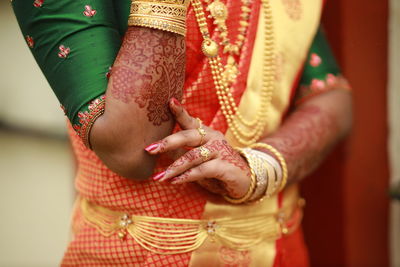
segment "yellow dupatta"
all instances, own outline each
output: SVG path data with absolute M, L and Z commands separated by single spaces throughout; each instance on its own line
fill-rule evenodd
M 317 0 L 298 1 L 294 0 L 280 1 L 275 0 L 270 2 L 272 13 L 275 37 L 275 58 L 276 70 L 275 89 L 271 103 L 268 109 L 268 122 L 264 130 L 264 137 L 275 131 L 281 123 L 282 118 L 290 103 L 291 92 L 299 72 L 306 57 L 307 53 L 319 24 L 323 1 Z M 272 266 L 276 255 L 275 240 L 267 239 L 247 251 L 240 251 L 227 248 L 211 239 L 207 239 L 200 248 L 193 252 L 189 266 L 204 266 L 204 262 L 209 266 L 222 266 L 226 265 L 226 254 L 236 254 L 237 258 L 242 259 L 242 263 L 247 266 Z M 251 122 L 260 106 L 260 93 L 262 86 L 262 74 L 264 43 L 264 22 L 263 7 L 261 7 L 256 40 L 253 52 L 250 69 L 247 81 L 247 86 L 238 108 L 243 117 Z M 231 217 L 264 213 L 278 214 L 279 210 L 278 195 L 260 202 L 247 205 L 234 205 L 211 200 L 207 202 L 204 213 L 202 218 L 210 220 L 223 217 Z M 281 206 L 288 207 L 295 207 L 299 197 L 298 186 L 291 186 L 284 191 Z M 240 146 L 229 129 L 225 135 L 232 146 Z

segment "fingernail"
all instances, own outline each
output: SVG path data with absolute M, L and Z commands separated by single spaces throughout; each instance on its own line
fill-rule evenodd
M 151 152 L 158 148 L 159 147 L 159 143 L 158 142 L 156 143 L 150 144 L 150 145 L 145 148 L 145 149 L 147 152 Z
M 162 171 L 164 172 L 161 172 L 157 174 L 153 175 L 152 179 L 156 181 L 161 179 L 165 176 L 166 172 L 167 171 Z
M 182 105 L 174 96 L 172 99 L 173 104 L 177 106 L 178 107 L 182 106 Z

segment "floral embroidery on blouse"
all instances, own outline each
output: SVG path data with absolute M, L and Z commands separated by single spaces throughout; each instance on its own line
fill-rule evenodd
M 84 125 L 88 123 L 90 119 L 91 113 L 96 110 L 96 107 L 102 103 L 105 99 L 105 95 L 103 95 L 98 98 L 95 99 L 90 102 L 89 103 L 85 111 L 85 109 L 81 110 L 83 111 L 78 112 L 79 124 L 74 124 L 73 127 L 76 131 L 80 131 L 82 127 L 82 125 Z
M 314 53 L 313 53 L 310 55 L 310 59 L 309 64 L 313 67 L 317 67 L 322 63 L 322 59 L 321 58 L 318 54 Z
M 325 89 L 326 85 L 325 86 L 325 81 L 323 80 L 317 79 L 313 79 L 311 82 L 310 86 L 311 90 L 316 91 L 314 92 L 319 91 L 321 91 Z
M 105 75 L 107 79 L 109 79 L 111 75 L 112 68 L 111 65 L 108 69 L 108 71 Z
M 104 113 L 105 101 L 105 95 L 103 95 L 93 100 L 85 107 L 79 111 L 77 115 L 78 119 L 77 123 L 73 124 L 74 129 L 81 138 L 86 146 L 90 148 L 89 139 L 89 135 L 91 128 L 94 123 L 96 119 Z
M 25 38 L 27 43 L 30 48 L 33 48 L 35 44 L 33 37 L 32 37 L 28 35 L 27 34 L 26 38 Z
M 299 89 L 297 97 L 296 104 L 300 104 L 310 97 L 330 90 L 337 89 L 341 89 L 351 91 L 351 88 L 347 80 L 341 75 L 336 75 L 329 73 L 325 76 L 325 79 L 319 79 L 313 78 L 310 85 L 301 85 Z
M 93 17 L 96 13 L 97 11 L 93 9 L 92 8 L 90 5 L 85 5 L 85 10 L 83 12 L 84 16 L 91 17 Z
M 44 0 L 35 0 L 33 3 L 34 7 L 38 8 L 42 7 L 42 6 L 44 2 Z
M 59 51 L 58 56 L 61 58 L 68 58 L 66 57 L 70 54 L 70 50 L 71 51 L 69 47 L 65 47 L 64 45 L 60 45 L 59 47 Z

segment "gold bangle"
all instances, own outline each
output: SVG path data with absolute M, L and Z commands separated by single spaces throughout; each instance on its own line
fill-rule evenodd
M 170 32 L 178 34 L 184 36 L 186 35 L 186 28 L 171 22 L 152 18 L 129 17 L 128 24 L 130 26 L 135 26 L 146 27 L 161 30 Z
M 130 12 L 130 14 L 141 15 L 155 16 L 159 17 L 179 19 L 184 21 L 186 18 L 186 13 L 187 9 L 185 6 L 179 5 L 162 4 L 156 3 L 148 3 L 140 1 L 132 2 Z
M 268 144 L 264 143 L 256 143 L 252 145 L 249 147 L 254 148 L 262 148 L 266 149 L 274 155 L 278 160 L 281 166 L 282 170 L 282 179 L 281 184 L 279 188 L 279 191 L 282 191 L 284 188 L 287 182 L 288 174 L 287 165 L 285 160 L 281 153 L 276 149 L 272 146 Z
M 129 19 L 134 18 L 147 19 L 151 19 L 155 21 L 164 22 L 174 24 L 183 28 L 186 28 L 186 25 L 184 21 L 172 18 L 167 18 L 154 16 L 150 16 L 141 14 L 132 14 L 128 16 L 128 21 L 129 23 Z
M 265 197 L 269 197 L 274 190 L 274 186 L 277 176 L 274 165 L 273 165 L 272 161 L 275 161 L 280 170 L 279 164 L 274 157 L 268 154 L 261 151 L 249 148 L 246 148 L 252 156 L 255 163 L 251 163 L 254 167 L 257 178 L 257 185 L 255 191 L 249 201 L 261 201 Z
M 190 3 L 190 0 L 132 0 L 135 2 L 144 2 L 148 3 L 165 4 L 176 5 L 188 7 Z
M 131 11 L 128 20 L 128 26 L 137 26 L 148 27 L 158 29 L 175 33 L 185 36 L 186 34 L 186 22 L 187 2 L 183 1 L 150 1 L 143 0 L 139 1 L 132 1 L 131 7 Z
M 251 176 L 251 181 L 249 189 L 245 195 L 243 197 L 239 198 L 234 198 L 227 196 L 229 195 L 224 195 L 224 199 L 229 202 L 235 204 L 240 204 L 248 201 L 251 197 L 256 187 L 257 182 L 257 178 L 253 169 L 250 166 Z M 244 150 L 240 148 L 236 148 L 236 152 L 237 150 L 246 160 L 250 165 L 250 162 L 247 154 Z

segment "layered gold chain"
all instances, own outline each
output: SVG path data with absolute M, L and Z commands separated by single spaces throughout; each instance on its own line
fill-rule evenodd
M 262 0 L 264 20 L 264 34 L 263 77 L 261 96 L 261 105 L 254 119 L 250 121 L 246 120 L 239 111 L 232 94 L 232 89 L 229 80 L 224 77 L 224 67 L 221 58 L 218 54 L 219 46 L 215 41 L 211 39 L 203 7 L 200 0 L 191 0 L 200 30 L 203 37 L 202 50 L 207 57 L 210 65 L 218 99 L 224 116 L 232 133 L 238 142 L 243 145 L 248 146 L 258 141 L 262 135 L 268 118 L 267 113 L 269 106 L 270 106 L 275 85 L 274 75 L 275 75 L 273 26 L 272 21 L 272 12 L 269 0 Z
M 220 0 L 204 0 L 207 5 L 207 9 L 210 13 L 210 17 L 214 18 L 214 25 L 215 23 L 219 32 L 220 43 L 223 47 L 223 53 L 228 54 L 227 63 L 225 66 L 225 69 L 223 73 L 223 77 L 230 85 L 234 83 L 239 73 L 238 66 L 234 56 L 239 55 L 242 48 L 244 44 L 249 24 L 249 20 L 251 12 L 251 0 L 241 0 L 241 10 L 239 24 L 238 33 L 236 37 L 236 41 L 232 43 L 229 37 L 228 28 L 226 24 L 226 21 L 228 17 L 228 10 L 226 5 Z
M 251 0 L 241 0 L 241 10 L 238 33 L 235 43 L 231 43 L 228 34 L 228 29 L 226 25 L 226 21 L 228 17 L 228 10 L 225 4 L 220 1 L 222 0 L 204 0 L 208 5 L 207 9 L 210 13 L 214 20 L 218 30 L 220 33 L 221 43 L 224 47 L 223 52 L 224 53 L 239 55 L 241 49 L 244 43 L 246 34 L 248 27 L 249 23 L 248 21 L 250 17 L 251 11 Z

